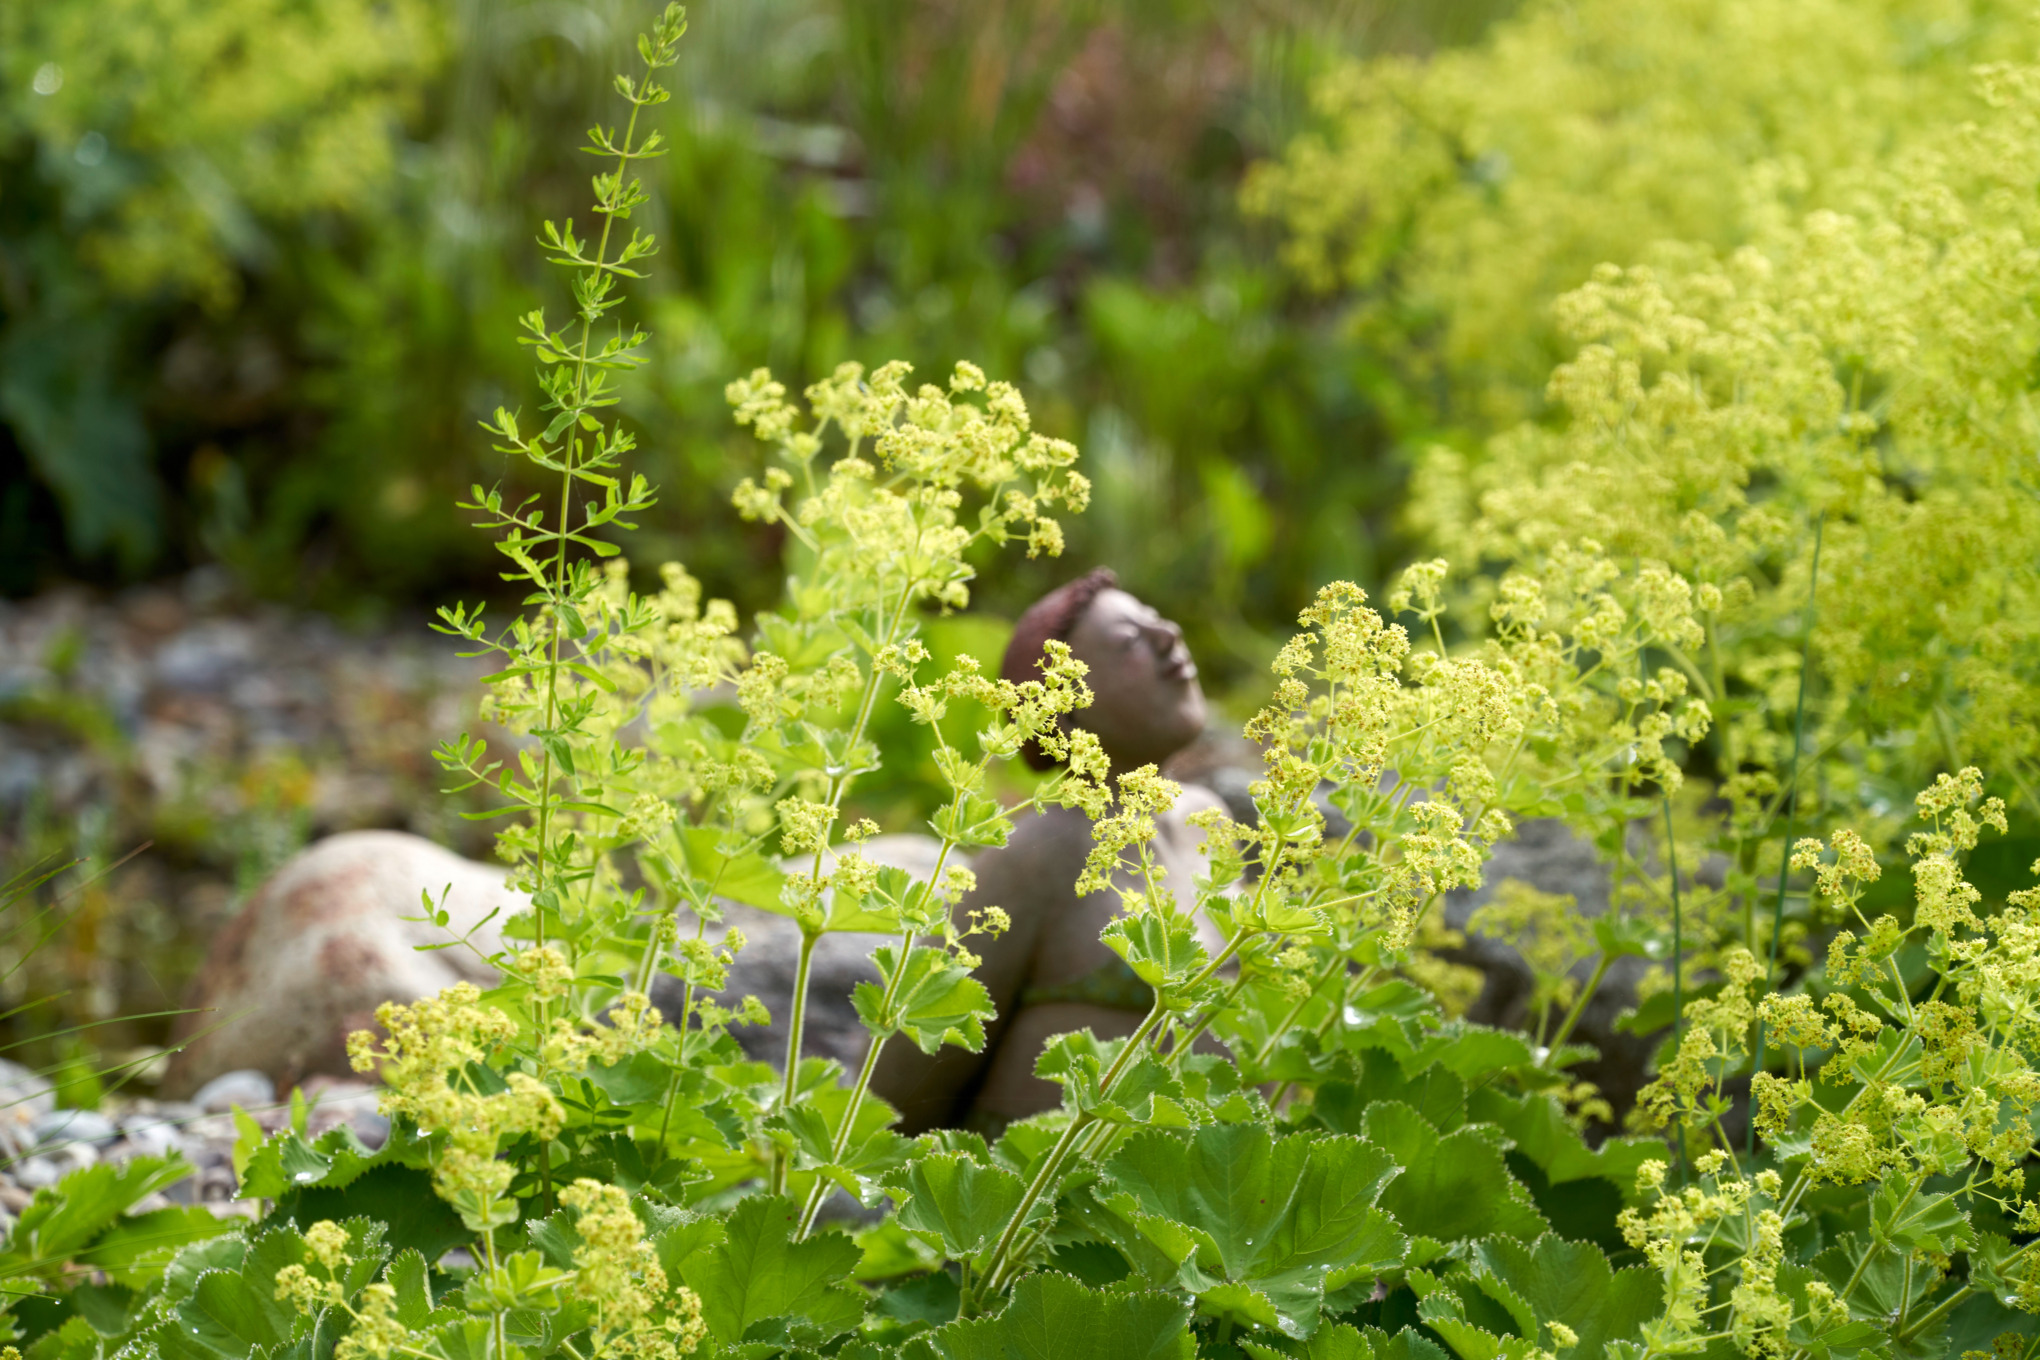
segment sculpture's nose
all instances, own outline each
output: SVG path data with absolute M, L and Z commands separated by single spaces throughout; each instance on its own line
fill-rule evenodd
M 1194 675 L 1195 669 L 1183 637 L 1182 628 L 1168 619 L 1157 618 L 1144 627 L 1144 634 L 1164 673 L 1183 676 Z

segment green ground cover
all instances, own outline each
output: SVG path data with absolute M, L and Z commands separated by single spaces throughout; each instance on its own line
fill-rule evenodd
M 1379 583 L 1324 571 L 1275 647 L 1246 732 L 1265 752 L 1254 822 L 1205 817 L 1214 872 L 1191 889 L 1152 881 L 1154 819 L 1180 791 L 1152 769 L 1107 769 L 1082 727 L 1083 668 L 1052 649 L 1023 686 L 926 644 L 922 632 L 1055 555 L 1107 504 L 1111 455 L 987 366 L 837 365 L 785 382 L 724 365 L 736 435 L 703 446 L 716 474 L 646 460 L 637 393 L 686 313 L 639 268 L 670 248 L 655 156 L 668 85 L 687 77 L 676 10 L 640 44 L 592 138 L 594 212 L 541 238 L 571 284 L 521 321 L 540 380 L 491 407 L 494 448 L 517 470 L 464 500 L 523 600 L 442 611 L 442 629 L 490 655 L 488 714 L 520 747 L 449 743 L 439 761 L 507 817 L 498 848 L 534 909 L 512 925 L 498 985 L 385 1008 L 356 1065 L 387 1082 L 386 1145 L 250 1130 L 235 1157 L 261 1222 L 124 1213 L 181 1168 L 136 1159 L 37 1193 L 0 1254 L 20 1301 L 0 1316 L 35 1358 L 308 1356 L 1791 1356 L 2031 1355 L 2040 1311 L 2040 466 L 2029 398 L 2039 328 L 2040 81 L 2029 57 L 2040 25 L 1989 6 L 1533 6 L 1452 52 L 1337 66 L 1321 81 L 1320 121 L 1252 178 L 1345 357 L 1390 356 L 1383 428 L 1413 449 L 1408 527 L 1426 551 Z M 885 871 L 858 855 L 860 782 L 878 783 L 911 728 L 938 775 L 929 822 L 949 854 L 1002 843 L 1029 804 L 1083 807 L 1095 820 L 1095 879 L 1120 866 L 1124 909 L 1104 937 L 1153 991 L 1152 1010 L 1124 1041 L 1059 1036 L 1038 1068 L 1063 1105 L 994 1138 L 950 1130 L 907 1140 L 860 1071 L 748 1062 L 706 999 L 729 959 L 679 935 L 680 908 L 711 918 L 731 882 L 814 940 L 878 930 L 880 983 L 859 990 L 871 1046 L 983 1044 L 966 870 Z M 1420 982 L 1437 902 L 1526 817 L 1557 817 L 1606 855 L 1611 910 L 1583 925 L 1563 901 L 1515 891 L 1496 908 L 1533 960 L 1545 1002 L 1534 1034 L 1454 1019 Z M 772 530 L 772 597 L 724 600 L 634 530 L 680 471 L 681 494 Z M 1569 1072 L 1591 992 L 1616 959 L 1649 962 L 1633 1026 L 1659 1038 L 1658 1065 L 1626 1131 Z M 1030 738 L 1066 763 L 1038 784 L 999 772 Z M 845 1232 L 821 1215 L 838 1193 L 885 1211 Z M 645 999 L 656 971 L 683 984 L 679 1013 Z M 726 681 L 741 729 L 693 699 Z M 1330 501 L 1341 470 L 1318 456 L 1304 482 Z M 1215 954 L 1190 929 L 1199 914 L 1224 938 Z

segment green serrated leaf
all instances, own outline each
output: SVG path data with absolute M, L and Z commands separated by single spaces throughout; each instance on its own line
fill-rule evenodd
M 1506 1336 L 1484 1327 L 1469 1317 L 1466 1301 L 1450 1289 L 1437 1289 L 1420 1299 L 1418 1314 L 1421 1321 L 1445 1340 L 1459 1360 L 1533 1360 L 1543 1352 L 1536 1342 L 1519 1336 Z
M 90 1247 L 76 1255 L 77 1261 L 102 1269 L 117 1283 L 139 1288 L 152 1281 L 182 1246 L 232 1232 L 241 1225 L 230 1219 L 223 1219 L 202 1206 L 164 1208 L 139 1215 L 125 1216 L 97 1237 Z
M 1147 986 L 1159 989 L 1182 984 L 1209 962 L 1209 955 L 1198 940 L 1189 920 L 1164 918 L 1149 912 L 1114 918 L 1101 933 L 1100 940 L 1123 960 Z
M 890 1009 L 885 1004 L 885 989 L 869 981 L 857 984 L 852 999 L 862 1023 L 875 1035 L 890 1034 L 895 1028 L 907 1034 L 925 1053 L 934 1054 L 947 1042 L 974 1053 L 982 1051 L 985 1041 L 984 1024 L 994 1018 L 997 1011 L 986 989 L 945 950 L 917 945 L 910 951 Z M 891 977 L 899 960 L 896 946 L 882 946 L 873 952 L 882 975 Z
M 952 1321 L 959 1315 L 961 1299 L 960 1288 L 955 1277 L 945 1271 L 935 1271 L 915 1278 L 885 1291 L 876 1302 L 873 1310 L 878 1316 L 902 1322 L 936 1326 Z
M 588 1078 L 616 1105 L 625 1107 L 662 1102 L 673 1076 L 672 1067 L 651 1052 L 639 1051 L 623 1062 L 614 1065 L 591 1063 L 587 1069 Z
M 963 847 L 1004 847 L 1013 831 L 1013 822 L 999 801 L 984 794 L 968 793 L 940 810 L 928 823 L 938 839 L 954 842 Z
M 388 1243 L 393 1250 L 414 1249 L 435 1261 L 449 1249 L 467 1243 L 472 1236 L 453 1207 L 435 1193 L 429 1172 L 391 1163 L 365 1170 L 340 1185 L 318 1184 L 277 1197 L 276 1219 L 304 1228 L 323 1219 L 345 1221 L 361 1216 L 386 1225 Z
M 192 1295 L 179 1310 L 179 1318 L 188 1334 L 201 1346 L 221 1356 L 244 1356 L 252 1346 L 274 1347 L 288 1336 L 291 1320 L 265 1307 L 241 1273 L 209 1271 L 199 1277 Z
M 1860 1320 L 1880 1321 L 1897 1315 L 1901 1311 L 1912 1312 L 1935 1282 L 1935 1272 L 1908 1270 L 1908 1254 L 1877 1241 L 1846 1232 L 1838 1235 L 1833 1245 L 1814 1258 L 1812 1265 L 1837 1296 L 1847 1299 L 1851 1315 Z
M 1902 1250 L 1946 1255 L 1975 1247 L 1976 1239 L 1967 1216 L 1951 1194 L 1925 1194 L 1907 1188 L 1909 1179 L 1898 1175 L 1884 1180 L 1870 1202 L 1873 1233 Z
M 19 1215 L 0 1253 L 0 1276 L 54 1273 L 120 1223 L 125 1212 L 145 1197 L 190 1174 L 192 1167 L 181 1158 L 135 1157 L 123 1163 L 102 1162 L 68 1173 L 56 1185 L 40 1188 Z
M 1315 1333 L 1327 1283 L 1369 1278 L 1402 1263 L 1405 1241 L 1392 1218 L 1375 1204 L 1399 1170 L 1385 1151 L 1356 1137 L 1273 1136 L 1261 1126 L 1217 1123 L 1185 1136 L 1145 1129 L 1132 1135 L 1105 1165 L 1102 1192 L 1080 1209 L 1086 1226 L 1116 1247 L 1153 1283 L 1174 1282 L 1196 1293 L 1200 1312 L 1241 1325 L 1269 1326 L 1298 1339 Z
M 1450 1360 L 1447 1353 L 1412 1329 L 1406 1328 L 1392 1336 L 1372 1327 L 1359 1329 L 1343 1323 L 1321 1329 L 1315 1336 L 1294 1351 L 1278 1351 L 1272 1346 L 1249 1339 L 1240 1340 L 1241 1348 L 1255 1360 L 1368 1360 Z
M 424 1329 L 435 1307 L 430 1284 L 430 1264 L 422 1253 L 415 1249 L 407 1249 L 398 1253 L 388 1266 L 384 1279 L 395 1292 L 395 1316 L 413 1331 Z
M 854 1327 L 864 1314 L 863 1295 L 842 1283 L 856 1266 L 861 1253 L 855 1243 L 840 1233 L 824 1232 L 797 1243 L 791 1240 L 800 1214 L 799 1206 L 785 1197 L 760 1195 L 744 1199 L 729 1216 L 726 1241 L 695 1256 L 682 1278 L 702 1299 L 703 1315 L 712 1336 L 726 1346 L 742 1341 L 753 1327 L 771 1318 L 798 1317 L 822 1329 L 826 1339 Z
M 246 1253 L 247 1241 L 237 1233 L 190 1244 L 176 1252 L 164 1270 L 158 1296 L 164 1306 L 172 1308 L 190 1296 L 199 1275 L 208 1270 L 218 1269 L 238 1272 Z
M 1663 1283 L 1656 1272 L 1639 1266 L 1612 1272 L 1607 1256 L 1596 1246 L 1545 1234 L 1529 1245 L 1507 1238 L 1493 1238 L 1474 1245 L 1472 1261 L 1475 1284 L 1510 1311 L 1523 1337 L 1548 1342 L 1547 1324 L 1555 1321 L 1570 1327 L 1580 1337 L 1573 1360 L 1599 1360 L 1608 1341 L 1629 1339 L 1662 1310 Z
M 1131 1125 L 1145 1124 L 1154 1118 L 1157 1098 L 1179 1103 L 1186 1097 L 1181 1084 L 1167 1068 L 1145 1053 L 1126 1066 L 1107 1094 L 1101 1080 L 1126 1041 L 1122 1040 L 1100 1041 L 1088 1030 L 1053 1036 L 1035 1065 L 1036 1075 L 1064 1086 L 1064 1106 L 1107 1122 Z
M 1421 1225 L 1426 1234 L 1450 1241 L 1499 1233 L 1530 1240 L 1548 1228 L 1526 1191 L 1508 1172 L 1501 1149 L 1475 1125 L 1443 1136 L 1411 1106 L 1394 1100 L 1371 1105 L 1364 1121 L 1366 1138 L 1387 1151 L 1405 1171 L 1384 1192 L 1381 1203 L 1403 1223 Z
M 989 1248 L 1017 1210 L 1025 1194 L 1025 1182 L 1017 1175 L 956 1153 L 917 1158 L 888 1184 L 903 1197 L 898 1216 L 905 1227 L 938 1235 L 950 1260 L 966 1260 Z M 1035 1218 L 1045 1217 L 1050 1206 L 1037 1199 Z
M 911 1340 L 901 1353 L 908 1360 L 1193 1360 L 1197 1349 L 1188 1328 L 1189 1306 L 1170 1294 L 1093 1291 L 1069 1276 L 1045 1272 L 1019 1280 L 1005 1309 L 996 1317 L 951 1323 Z
M 1632 1193 L 1637 1171 L 1645 1161 L 1664 1159 L 1664 1144 L 1658 1139 L 1616 1137 L 1605 1140 L 1599 1148 L 1589 1148 L 1580 1132 L 1572 1126 L 1555 1094 L 1539 1093 L 1518 1097 L 1488 1086 L 1469 1097 L 1468 1117 L 1500 1127 L 1522 1153 L 1538 1166 L 1554 1186 L 1595 1176 L 1613 1182 L 1625 1195 Z

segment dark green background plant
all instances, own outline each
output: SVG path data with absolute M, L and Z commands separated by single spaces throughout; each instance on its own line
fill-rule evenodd
M 1421 47 L 1478 31 L 1485 4 L 1276 6 L 1252 11 L 1194 0 L 711 4 L 698 15 L 681 96 L 661 112 L 672 153 L 646 183 L 667 250 L 654 264 L 653 360 L 625 392 L 645 434 L 648 476 L 669 489 L 645 527 L 657 555 L 674 555 L 748 610 L 776 595 L 778 543 L 718 515 L 733 477 L 718 391 L 726 376 L 767 363 L 799 386 L 858 352 L 945 364 L 951 354 L 1021 376 L 1058 426 L 1085 435 L 1100 487 L 1074 550 L 1104 560 L 1193 629 L 1193 643 L 1220 675 L 1242 673 L 1319 579 L 1379 576 L 1398 554 L 1392 517 L 1399 479 L 1386 431 L 1402 398 L 1275 261 L 1276 233 L 1244 222 L 1237 184 L 1302 123 L 1309 79 L 1340 53 Z M 384 8 L 316 0 L 281 30 L 329 38 L 288 81 L 247 66 L 272 29 L 270 8 L 237 2 L 165 8 L 132 21 L 160 35 L 205 29 L 200 54 L 138 35 L 102 6 L 67 0 L 13 8 L 0 20 L 0 341 L 14 357 L 0 398 L 0 589 L 21 594 L 60 576 L 127 580 L 184 563 L 224 560 L 262 593 L 373 614 L 491 568 L 447 507 L 473 481 L 523 476 L 470 435 L 505 395 L 506 323 L 538 298 L 541 280 L 520 248 L 531 206 L 560 215 L 575 201 L 579 172 L 561 151 L 625 49 L 640 12 L 619 0 Z M 244 148 L 289 150 L 345 112 L 363 165 L 344 183 Z M 1009 615 L 1048 579 L 1025 570 L 993 586 Z M 225 107 L 164 116 L 184 89 Z M 160 224 L 141 254 L 131 218 Z

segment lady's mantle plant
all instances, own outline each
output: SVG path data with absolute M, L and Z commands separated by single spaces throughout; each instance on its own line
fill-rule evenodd
M 558 501 L 514 505 L 477 488 L 469 505 L 496 534 L 528 611 L 502 630 L 461 607 L 443 628 L 495 658 L 490 716 L 527 739 L 506 758 L 467 738 L 440 751 L 446 768 L 502 795 L 502 849 L 532 907 L 506 928 L 500 983 L 384 1008 L 351 1053 L 386 1083 L 391 1139 L 372 1151 L 347 1132 L 246 1138 L 236 1164 L 261 1221 L 233 1230 L 198 1210 L 123 1215 L 180 1166 L 98 1167 L 37 1195 L 0 1254 L 19 1301 L 2 1314 L 31 1360 L 619 1356 L 1055 1357 L 1540 1357 L 2023 1353 L 2040 1297 L 2027 1178 L 2039 1092 L 2030 891 L 1985 916 L 1962 862 L 2002 813 L 1969 770 L 1921 794 L 1913 911 L 1870 917 L 1861 889 L 1880 869 L 1873 845 L 1844 831 L 1793 851 L 1845 918 L 1825 969 L 1783 991 L 1751 951 L 1711 942 L 1720 983 L 1692 1002 L 1643 1110 L 1668 1136 L 1585 1142 L 1576 1125 L 1605 1106 L 1569 1075 L 1580 1013 L 1612 958 L 1656 949 L 1683 883 L 1626 834 L 1639 809 L 1665 808 L 1713 715 L 1679 660 L 1702 649 L 1721 595 L 1649 560 L 1622 565 L 1589 540 L 1554 543 L 1538 573 L 1503 580 L 1477 645 L 1445 646 L 1446 563 L 1411 568 L 1379 614 L 1352 584 L 1325 587 L 1276 661 L 1274 696 L 1247 729 L 1266 752 L 1254 826 L 1201 816 L 1212 872 L 1192 884 L 1162 879 L 1149 845 L 1178 789 L 1151 767 L 1113 772 L 1081 723 L 1085 668 L 1051 643 L 1036 681 L 991 681 L 969 659 L 936 674 L 916 633 L 928 611 L 966 606 L 973 563 L 1003 546 L 1051 553 L 1088 492 L 1070 445 L 1034 432 L 1019 393 L 960 363 L 943 386 L 910 386 L 906 366 L 843 367 L 795 401 L 763 371 L 730 386 L 732 405 L 773 456 L 735 502 L 789 537 L 787 599 L 748 631 L 676 565 L 640 596 L 612 539 L 653 503 L 613 409 L 645 337 L 614 326 L 623 284 L 655 244 L 630 224 L 657 135 L 638 128 L 684 28 L 676 8 L 642 41 L 623 132 L 595 129 L 597 230 L 549 226 L 544 240 L 574 286 L 570 321 L 526 320 L 546 397 L 543 429 L 498 412 L 500 446 L 559 475 Z M 1096 838 L 1082 884 L 1123 898 L 1104 939 L 1153 990 L 1152 1008 L 1127 1040 L 1058 1035 L 1038 1060 L 1062 1108 L 1003 1131 L 900 1137 L 870 1078 L 885 1044 L 981 1046 L 991 1011 L 969 944 L 1008 923 L 996 906 L 959 914 L 973 883 L 960 852 L 1003 843 L 1019 814 L 1052 803 L 1084 809 Z M 1567 933 L 1562 905 L 1517 890 L 1489 918 L 1542 932 L 1539 1032 L 1522 1036 L 1453 1020 L 1423 986 L 1444 893 L 1473 885 L 1515 816 L 1556 806 L 1603 834 L 1618 884 L 1615 910 Z M 872 715 L 895 702 L 932 731 L 948 797 L 929 820 L 942 848 L 927 876 L 879 866 L 858 848 L 877 829 L 844 813 L 856 779 L 881 765 Z M 763 1015 L 717 1003 L 740 937 L 706 933 L 731 900 L 785 914 L 803 939 L 786 1065 L 750 1062 L 728 1032 Z M 890 935 L 854 1000 L 871 1042 L 858 1072 L 800 1055 L 814 944 L 839 930 Z M 1065 762 L 1017 806 L 992 796 L 991 771 L 1033 739 Z M 1763 1033 L 1781 1067 L 1754 1075 L 1758 1147 L 1738 1149 L 1728 1089 Z M 851 1233 L 822 1212 L 846 1197 L 876 1212 Z M 679 981 L 672 1014 L 647 999 L 661 972 Z

